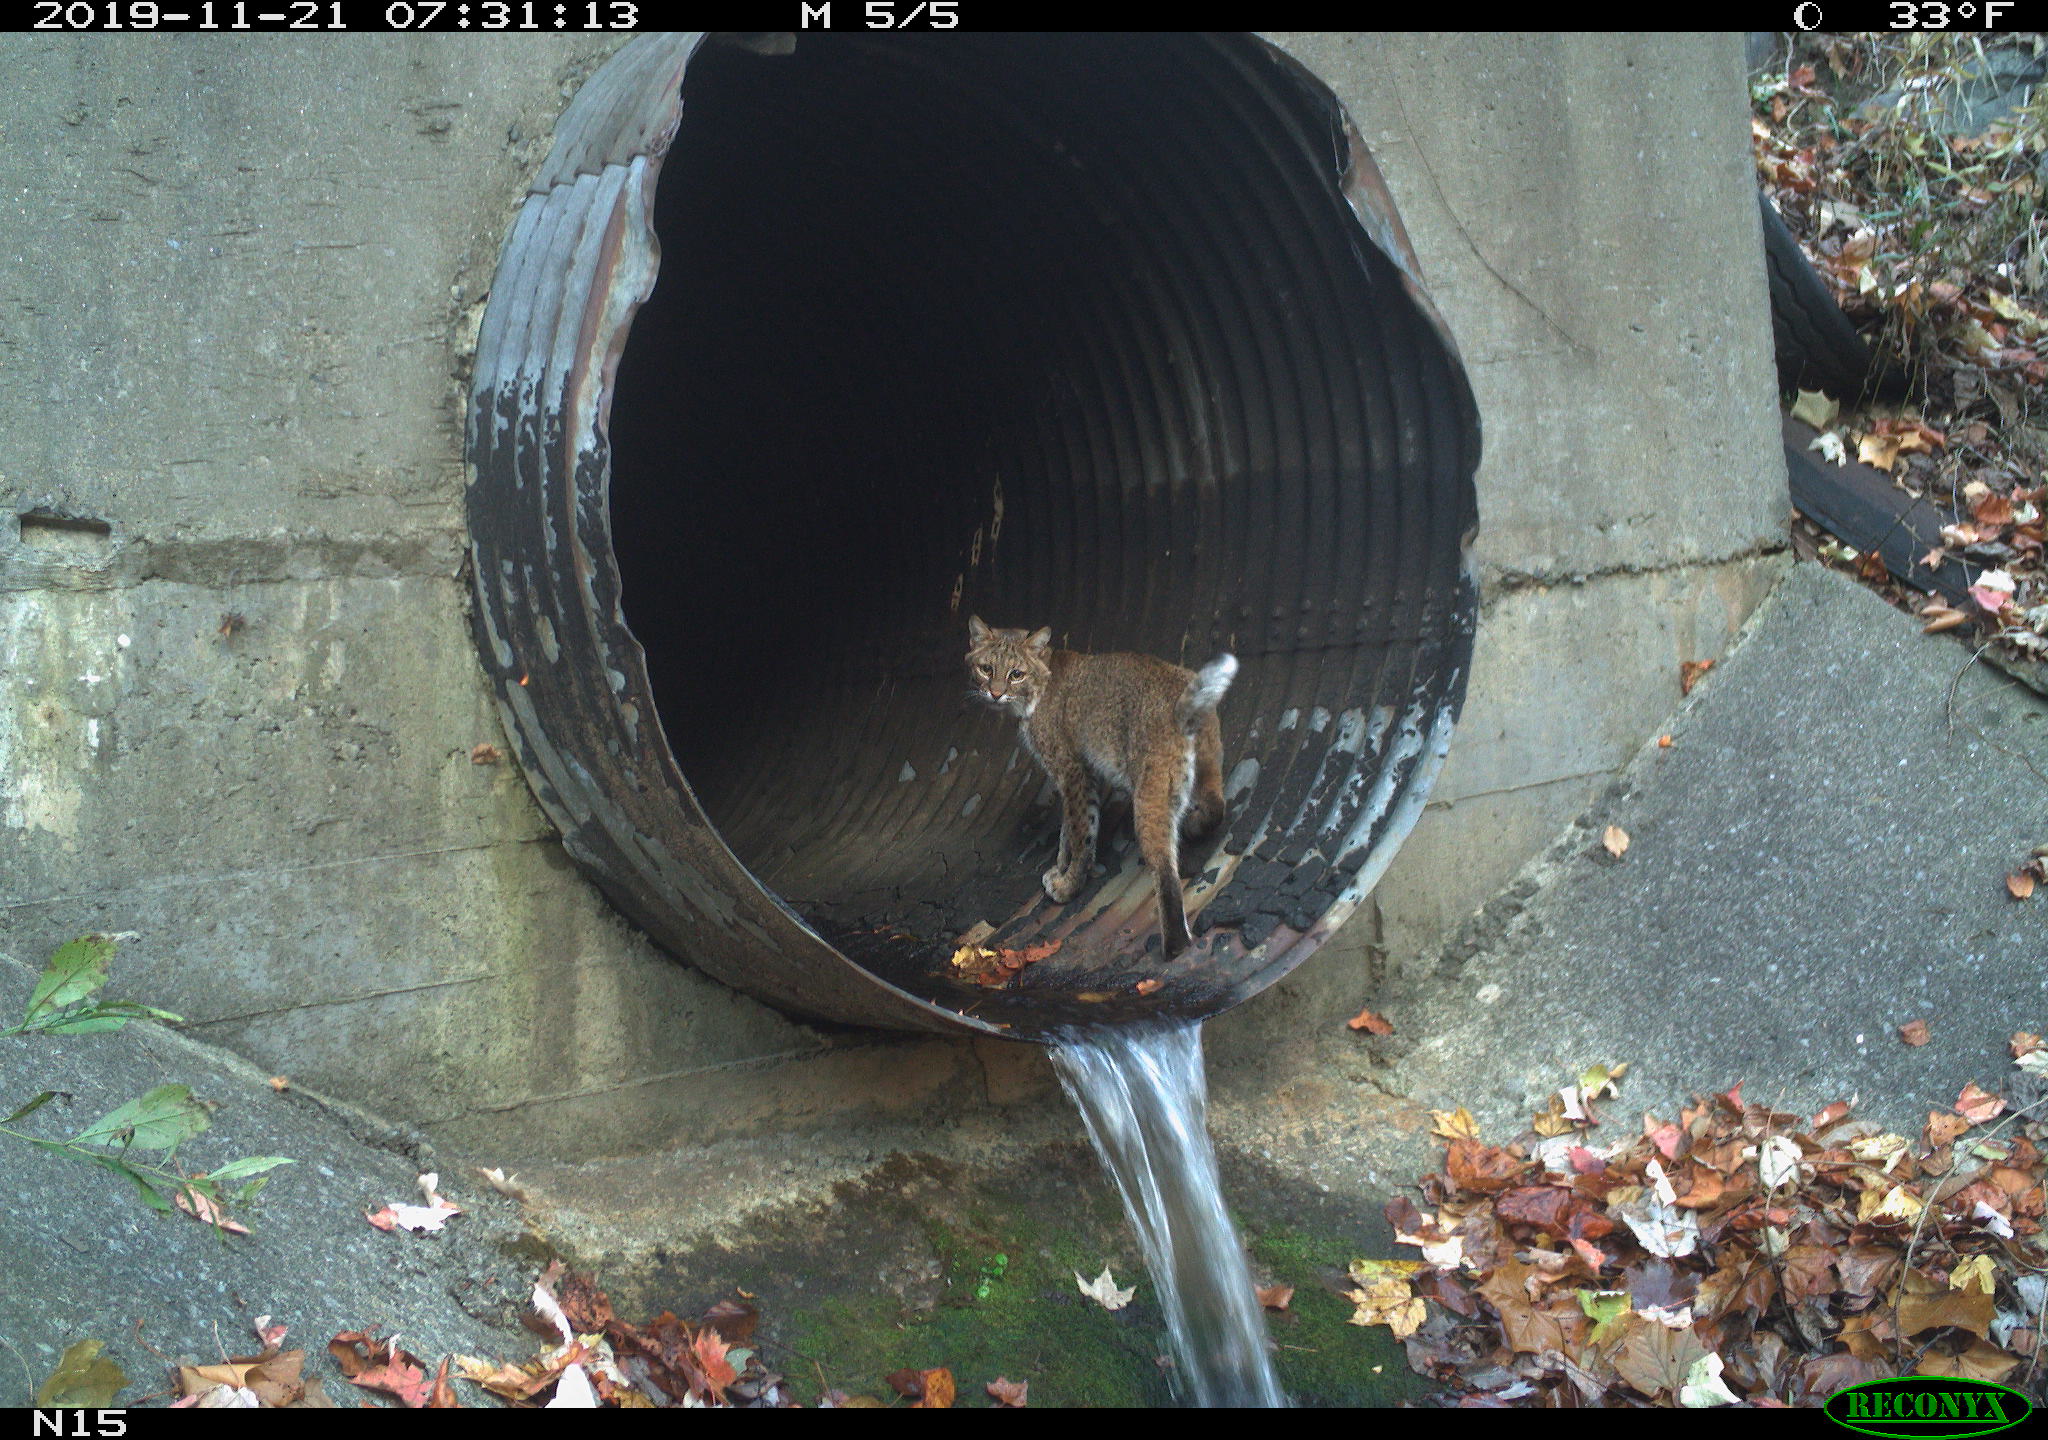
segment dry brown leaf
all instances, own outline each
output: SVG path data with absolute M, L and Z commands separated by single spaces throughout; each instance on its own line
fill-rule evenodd
M 1702 677 L 1713 668 L 1715 661 L 1711 659 L 1699 661 L 1687 661 L 1681 663 L 1681 695 L 1689 695 Z
M 1461 1107 L 1454 1111 L 1431 1110 L 1432 1129 L 1431 1133 L 1439 1138 L 1478 1140 L 1478 1129 L 1476 1120 L 1467 1109 Z
M 2036 887 L 2036 883 L 2030 871 L 2022 869 L 2007 876 L 2005 882 L 2006 888 L 2013 899 L 2023 901 L 2031 897 Z
M 223 1210 L 204 1194 L 187 1189 L 178 1191 L 174 1197 L 174 1202 L 179 1210 L 213 1226 L 223 1233 L 245 1235 L 250 1233 L 247 1227 L 227 1216 Z
M 1978 524 L 1998 528 L 2012 523 L 2015 513 L 2013 503 L 2008 496 L 1994 492 L 1986 492 L 1971 505 L 1971 514 Z
M 1695 1363 L 1710 1354 L 1690 1329 L 1677 1330 L 1628 1316 L 1627 1337 L 1615 1351 L 1610 1360 L 1620 1378 L 1650 1399 L 1665 1395 L 1675 1398 Z
M 428 1394 L 425 1408 L 464 1408 L 447 1376 L 451 1357 L 444 1355 Z
M 1109 1268 L 1106 1264 L 1102 1274 L 1091 1282 L 1077 1271 L 1073 1273 L 1080 1293 L 1102 1305 L 1105 1309 L 1113 1311 L 1118 1310 L 1129 1304 L 1135 1293 L 1135 1286 L 1121 1288 L 1116 1286 Z
M 1915 1047 L 1927 1044 L 1930 1038 L 1928 1026 L 1925 1019 L 1916 1019 L 1899 1027 L 1898 1033 L 1901 1039 L 1906 1045 Z
M 1973 1122 L 1961 1115 L 1930 1110 L 1923 1132 L 1923 1141 L 1929 1150 L 1937 1150 L 1953 1141 L 1970 1128 Z
M 1914 1373 L 1924 1375 L 1940 1375 L 2002 1383 L 2021 1362 L 2021 1358 L 1984 1339 L 1978 1339 L 1962 1354 L 1950 1356 L 1934 1352 L 1927 1353 L 1915 1367 Z
M 1605 828 L 1602 838 L 1602 844 L 1609 854 L 1618 859 L 1622 857 L 1630 847 L 1631 841 L 1627 832 L 1617 825 L 1610 824 Z
M 1257 1289 L 1256 1296 L 1262 1308 L 1278 1311 L 1287 1311 L 1294 1291 L 1294 1286 L 1279 1283 L 1270 1286 Z
M 1369 1008 L 1362 1008 L 1358 1015 L 1345 1022 L 1349 1028 L 1355 1031 L 1364 1031 L 1377 1035 L 1387 1035 L 1393 1033 L 1393 1026 L 1389 1021 Z
M 1352 1277 L 1359 1282 L 1358 1288 L 1343 1292 L 1355 1307 L 1347 1323 L 1360 1326 L 1383 1325 L 1390 1327 L 1396 1340 L 1404 1340 L 1418 1331 L 1428 1314 L 1425 1302 L 1414 1294 L 1409 1276 L 1396 1267 L 1408 1266 L 1418 1270 L 1422 1268 L 1419 1262 L 1354 1261 L 1350 1269 Z
M 1910 1336 L 1929 1329 L 1952 1326 L 1967 1330 L 1981 1338 L 1986 1338 L 1994 1313 L 1993 1295 L 1974 1289 L 1967 1290 L 1946 1289 L 1926 1295 L 1905 1294 L 1900 1297 L 1896 1313 L 1900 1333 Z
M 1858 439 L 1857 458 L 1859 462 L 1887 472 L 1891 471 L 1896 463 L 1901 444 L 1900 437 L 1874 434 L 1867 434 Z
M 1528 1167 L 1527 1160 L 1498 1147 L 1487 1146 L 1471 1139 L 1460 1138 L 1451 1140 L 1446 1155 L 1446 1171 L 1461 1189 L 1484 1192 L 1503 1189 L 1512 1184 Z
M 985 1386 L 986 1391 L 996 1402 L 998 1408 L 1026 1408 L 1028 1403 L 1028 1382 L 1012 1382 L 1000 1376 Z
M 885 1382 L 900 1395 L 912 1401 L 912 1408 L 952 1408 L 955 1397 L 955 1384 L 951 1371 L 943 1367 L 928 1369 L 903 1369 L 886 1376 Z

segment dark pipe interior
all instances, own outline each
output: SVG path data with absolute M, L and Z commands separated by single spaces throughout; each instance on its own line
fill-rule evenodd
M 1458 469 L 1418 394 L 1463 385 L 1416 315 L 1386 304 L 1394 268 L 1363 240 L 1335 185 L 1340 153 L 1328 107 L 1246 36 L 802 35 L 790 56 L 710 43 L 694 59 L 657 199 L 663 270 L 620 364 L 611 414 L 612 519 L 626 618 L 643 645 L 669 743 L 704 808 L 751 871 L 850 956 L 927 996 L 943 990 L 929 959 L 977 919 L 999 925 L 1032 902 L 1055 841 L 1052 798 L 1007 720 L 970 705 L 961 659 L 970 612 L 999 625 L 1047 625 L 1070 648 L 1145 650 L 1192 666 L 1229 647 L 1244 667 L 1223 709 L 1226 775 L 1243 764 L 1226 847 L 1289 875 L 1298 928 L 1326 908 L 1346 877 L 1288 833 L 1308 815 L 1333 716 L 1391 714 L 1405 704 L 1450 592 L 1468 507 L 1426 503 L 1425 473 Z M 1135 867 L 1126 825 L 1102 859 Z

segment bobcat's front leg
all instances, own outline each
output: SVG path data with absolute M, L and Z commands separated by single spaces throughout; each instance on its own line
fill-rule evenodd
M 1100 807 L 1095 788 L 1083 770 L 1077 766 L 1054 777 L 1062 803 L 1062 825 L 1056 865 L 1042 875 L 1042 884 L 1049 897 L 1057 903 L 1066 904 L 1079 892 L 1092 870 L 1099 827 Z

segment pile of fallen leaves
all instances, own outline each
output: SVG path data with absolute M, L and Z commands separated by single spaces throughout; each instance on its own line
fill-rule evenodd
M 995 935 L 995 928 L 984 922 L 980 922 L 960 936 L 949 962 L 958 978 L 989 988 L 999 988 L 1008 984 L 1027 966 L 1049 957 L 1060 949 L 1064 942 L 1057 939 L 1023 947 L 995 947 L 982 943 Z
M 1871 331 L 1878 350 L 1913 360 L 1914 392 L 1904 406 L 1861 404 L 1858 396 L 1801 397 L 1822 435 L 1816 446 L 1839 465 L 1851 456 L 1891 475 L 1896 486 L 1947 511 L 1940 544 L 1918 562 L 1931 570 L 1947 559 L 1963 563 L 1971 581 L 1965 608 L 1889 583 L 1881 561 L 1820 536 L 1813 548 L 1822 560 L 1859 575 L 1926 620 L 1929 631 L 1961 629 L 2027 674 L 2048 657 L 2048 560 L 2044 560 L 2043 518 L 2048 497 L 2048 223 L 2040 204 L 2048 142 L 2048 85 L 2036 86 L 2028 103 L 2008 107 L 1975 134 L 1958 132 L 1964 93 L 1985 88 L 1990 65 L 1980 38 L 1965 35 L 1798 37 L 1783 72 L 1754 87 L 1753 140 L 1760 182 L 1845 311 Z
M 510 1362 L 451 1353 L 433 1363 L 402 1347 L 397 1338 L 353 1330 L 336 1335 L 326 1347 L 344 1378 L 361 1390 L 406 1408 L 463 1408 L 465 1402 L 454 1381 L 471 1382 L 510 1408 L 798 1408 L 784 1376 L 765 1366 L 752 1340 L 760 1317 L 744 1292 L 716 1304 L 693 1322 L 666 1311 L 644 1324 L 627 1323 L 589 1276 L 567 1273 L 556 1261 L 536 1280 L 524 1321 L 548 1343 L 528 1360 Z M 261 1352 L 204 1366 L 180 1365 L 175 1371 L 176 1408 L 299 1408 L 331 1406 L 320 1386 L 303 1373 L 305 1351 L 281 1349 L 286 1329 L 264 1316 L 255 1321 Z M 42 1394 L 73 1398 L 90 1394 L 103 1404 L 127 1382 L 100 1354 L 98 1341 L 76 1345 Z M 951 1408 L 956 1398 L 954 1377 L 944 1368 L 896 1371 L 882 1382 L 913 1408 Z M 1029 1384 L 998 1377 L 983 1387 L 995 1408 L 1025 1408 Z M 883 1399 L 827 1389 L 822 1408 L 890 1408 Z
M 1460 1406 L 1818 1405 L 1837 1389 L 1872 1379 L 1915 1373 L 1975 1377 L 2043 1393 L 2041 1341 L 2048 1298 L 2048 1247 L 2043 1244 L 2043 1123 L 1972 1084 L 1913 1139 L 1855 1120 L 1839 1101 L 1807 1120 L 1727 1093 L 1699 1101 L 1670 1122 L 1646 1114 L 1636 1134 L 1603 1146 L 1593 1141 L 1594 1103 L 1611 1092 L 1614 1075 L 1601 1070 L 1561 1095 L 1520 1143 L 1482 1144 L 1466 1111 L 1438 1114 L 1438 1134 L 1449 1140 L 1444 1168 L 1386 1207 L 1399 1241 L 1421 1248 L 1423 1260 L 1356 1261 L 1353 1323 L 1391 1325 L 1416 1370 L 1453 1386 Z M 2039 1093 L 2048 1077 L 2048 1046 L 2035 1034 L 2014 1035 L 2015 1093 Z
M 487 1373 L 485 1365 L 468 1360 L 462 1373 L 508 1401 L 527 1403 L 550 1384 L 556 1387 L 554 1404 L 611 1405 L 626 1408 L 778 1408 L 794 1405 L 781 1376 L 761 1365 L 757 1350 L 742 1347 L 755 1331 L 759 1314 L 744 1295 L 718 1303 L 692 1323 L 666 1311 L 639 1327 L 618 1317 L 606 1295 L 587 1276 L 565 1273 L 557 1261 L 536 1282 L 530 1326 L 561 1343 L 524 1365 L 501 1365 Z

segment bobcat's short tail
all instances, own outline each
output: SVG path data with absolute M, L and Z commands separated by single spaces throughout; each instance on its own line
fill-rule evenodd
M 1233 654 L 1224 653 L 1201 668 L 1190 682 L 1176 706 L 1176 717 L 1184 729 L 1192 734 L 1207 714 L 1215 709 L 1232 683 L 1239 665 Z

